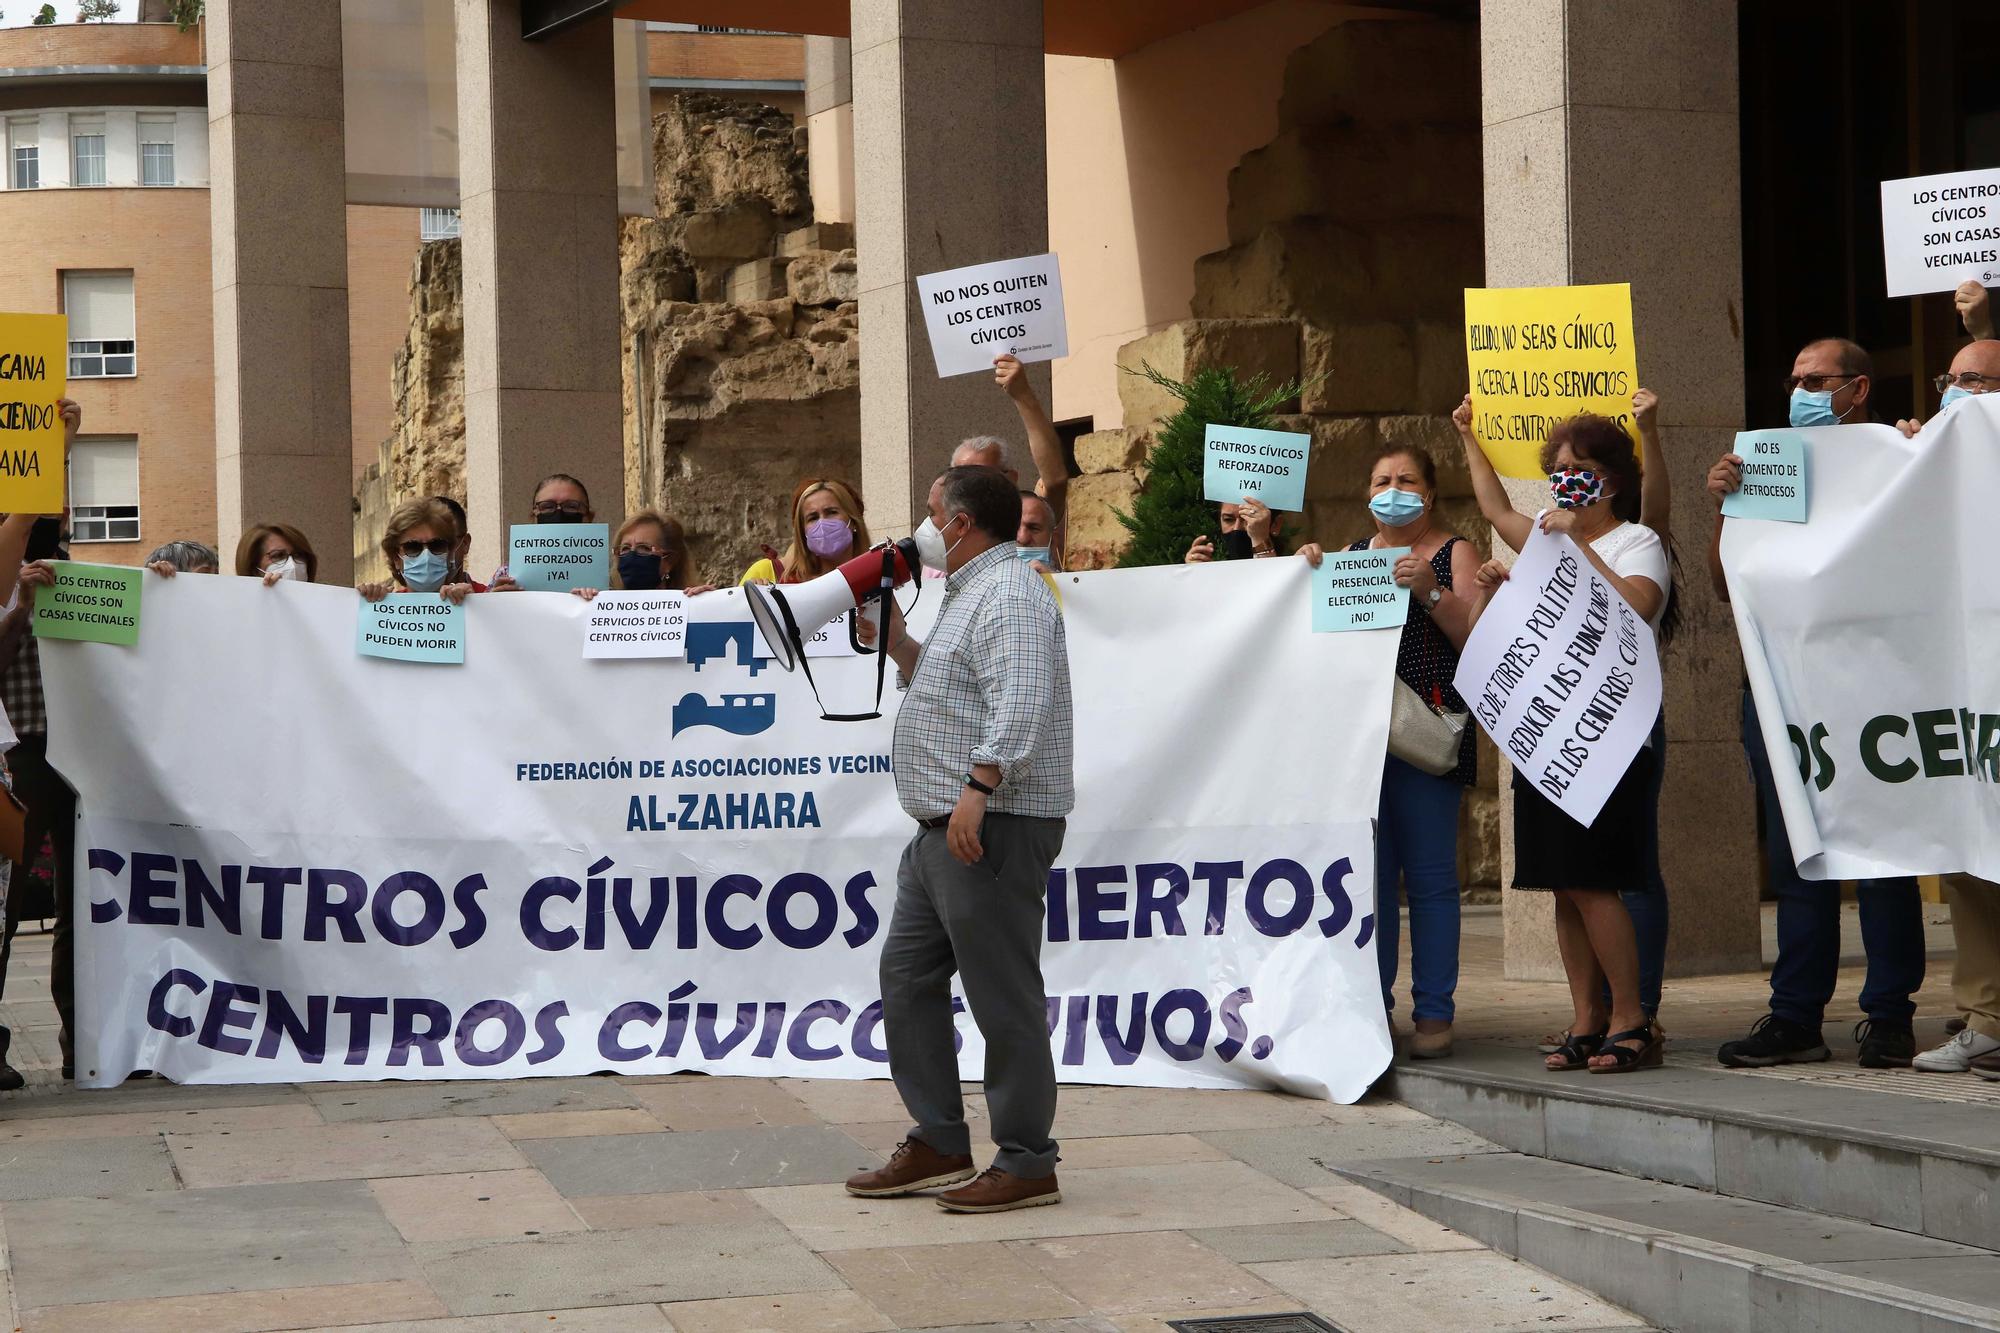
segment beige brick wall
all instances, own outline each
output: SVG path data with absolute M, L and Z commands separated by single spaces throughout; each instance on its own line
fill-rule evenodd
M 47 189 L 0 193 L 0 225 L 10 242 L 0 248 L 0 310 L 53 313 L 60 309 L 60 273 L 68 269 L 132 270 L 134 277 L 137 372 L 136 378 L 76 381 L 69 391 L 84 409 L 83 435 L 135 435 L 139 442 L 141 540 L 136 543 L 93 543 L 75 548 L 78 559 L 133 565 L 157 544 L 185 537 L 213 543 L 216 537 L 209 193 L 206 189 Z
M 391 433 L 393 414 L 393 358 L 404 342 L 409 320 L 408 282 L 420 239 L 419 209 L 351 205 L 347 208 L 351 403 L 354 478 L 376 460 L 380 443 Z

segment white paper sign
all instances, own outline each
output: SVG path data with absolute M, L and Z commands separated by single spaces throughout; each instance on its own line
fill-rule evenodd
M 679 658 L 685 654 L 685 621 L 682 592 L 665 590 L 652 591 L 600 591 L 587 607 L 583 653 L 584 658 Z
M 1881 182 L 1884 255 L 1888 294 L 1892 297 L 1950 291 L 1969 279 L 1988 287 L 2000 286 L 2000 167 Z
M 1049 361 L 1068 355 L 1061 280 L 1057 256 L 1049 254 L 978 265 L 921 276 L 917 280 L 921 303 L 939 375 L 944 378 L 990 369 L 996 356 L 1009 352 L 1023 362 Z
M 1538 790 L 1579 823 L 1589 827 L 1651 732 L 1661 706 L 1662 684 L 1653 631 L 1568 537 L 1535 528 L 1506 582 L 1488 605 L 1467 642 L 1453 683 L 1485 730 Z

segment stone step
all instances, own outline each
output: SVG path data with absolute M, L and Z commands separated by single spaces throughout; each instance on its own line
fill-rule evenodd
M 1941 1333 L 1945 1330 L 2000 1330 L 2000 1265 L 1994 1252 L 1868 1224 L 1514 1153 L 1471 1156 L 1388 1159 L 1342 1167 L 1340 1174 L 1497 1250 L 1600 1295 L 1665 1329 L 1712 1333 L 1814 1333 L 1847 1329 L 1879 1333 Z
M 1543 1072 L 1531 1048 L 1463 1042 L 1452 1060 L 1399 1064 L 1393 1072 L 1395 1096 L 1415 1109 L 1459 1124 L 1513 1151 L 1860 1221 L 1943 1240 L 2000 1251 L 2000 1142 L 1994 1105 L 1935 1101 L 1925 1097 L 1752 1073 L 1675 1065 L 1613 1078 Z M 1880 1079 L 1933 1079 L 1948 1089 L 1954 1076 L 1885 1071 Z

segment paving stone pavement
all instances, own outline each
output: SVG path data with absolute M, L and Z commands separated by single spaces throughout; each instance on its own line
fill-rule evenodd
M 850 1333 L 978 1328 L 983 1333 L 1163 1333 L 1175 1317 L 1312 1310 L 1357 1333 L 1642 1328 L 1627 1313 L 1338 1178 L 1326 1164 L 1365 1157 L 1485 1150 L 1482 1140 L 1389 1102 L 1344 1107 L 1272 1093 L 1065 1087 L 1056 1132 L 1065 1137 L 1062 1205 L 984 1217 L 946 1215 L 927 1199 L 854 1200 L 838 1182 L 886 1158 L 906 1126 L 889 1083 L 675 1077 L 188 1087 L 138 1079 L 112 1091 L 79 1092 L 56 1072 L 45 935 L 19 937 L 3 1017 L 33 1032 L 14 1047 L 31 1086 L 0 1098 L 0 1294 L 21 1333 L 236 1333 L 338 1329 L 360 1333 Z M 976 1137 L 985 1108 L 969 1096 Z

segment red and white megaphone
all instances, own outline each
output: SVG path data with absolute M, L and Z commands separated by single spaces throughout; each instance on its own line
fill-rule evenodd
M 890 590 L 913 579 L 921 567 L 914 541 L 903 539 L 884 543 L 850 559 L 832 571 L 808 581 L 784 587 L 755 583 L 743 585 L 751 616 L 778 664 L 786 671 L 795 670 L 804 659 L 804 641 L 828 623 L 863 604 L 872 596 L 886 598 Z

